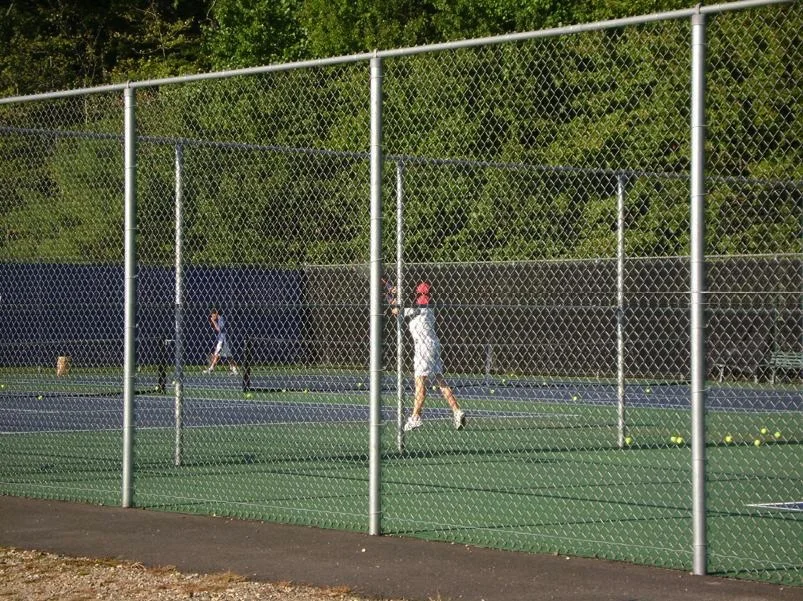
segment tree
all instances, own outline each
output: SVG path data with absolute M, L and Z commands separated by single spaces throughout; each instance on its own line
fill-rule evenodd
M 5 11 L 0 23 L 0 96 L 19 95 L 97 85 L 123 79 L 173 75 L 206 67 L 199 44 L 201 20 L 204 16 L 204 4 L 185 0 L 48 0 L 41 2 L 14 0 Z
M 216 0 L 210 6 L 210 21 L 203 30 L 205 48 L 208 52 L 212 67 L 216 69 L 230 69 L 255 66 L 299 59 L 305 55 L 306 39 L 297 17 L 304 0 Z

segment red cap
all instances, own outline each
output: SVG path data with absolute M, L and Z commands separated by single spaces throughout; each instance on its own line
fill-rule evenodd
M 429 304 L 431 298 L 430 293 L 431 288 L 428 283 L 422 281 L 416 286 L 415 291 L 415 298 L 416 296 L 415 304 L 421 306 L 425 306 Z

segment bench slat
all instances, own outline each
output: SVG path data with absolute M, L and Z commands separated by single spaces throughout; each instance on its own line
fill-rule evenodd
M 768 363 L 771 366 L 792 369 L 803 369 L 803 353 L 797 352 L 792 352 L 779 351 L 771 353 Z

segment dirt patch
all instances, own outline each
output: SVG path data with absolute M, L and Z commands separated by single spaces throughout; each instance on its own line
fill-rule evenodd
M 251 581 L 231 572 L 208 574 L 181 573 L 172 566 L 154 568 L 146 567 L 139 563 L 109 559 L 73 558 L 35 551 L 0 548 L 0 599 L 12 601 L 96 601 L 100 600 L 153 601 L 167 601 L 189 599 L 196 601 L 368 601 L 368 598 L 357 596 L 342 588 L 321 589 L 286 583 L 270 583 Z

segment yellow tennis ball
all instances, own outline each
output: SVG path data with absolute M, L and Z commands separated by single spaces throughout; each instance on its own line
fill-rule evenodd
M 781 432 L 779 431 L 775 431 L 773 435 L 775 439 L 780 439 L 782 436 Z
M 678 436 L 676 441 L 678 445 L 680 445 L 684 444 L 684 440 L 682 436 Z
M 762 443 L 760 439 L 756 438 L 753 443 L 754 445 L 754 446 L 758 447 L 761 446 Z
M 764 427 L 763 426 L 760 430 L 760 433 L 763 435 L 767 435 L 769 432 L 768 428 Z
M 43 395 L 38 395 L 37 398 L 38 400 L 42 400 L 43 399 Z
M 633 442 L 633 438 L 629 436 L 626 436 L 624 440 L 627 445 L 631 445 Z
M 673 443 L 677 443 L 678 441 L 678 437 L 676 435 L 672 435 L 674 436 L 671 436 L 670 441 Z
M 733 436 L 729 434 L 727 434 L 724 438 L 724 442 L 727 444 L 731 444 L 733 441 Z

